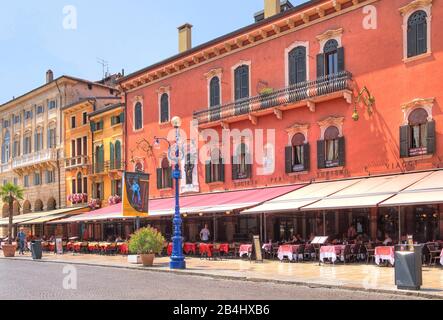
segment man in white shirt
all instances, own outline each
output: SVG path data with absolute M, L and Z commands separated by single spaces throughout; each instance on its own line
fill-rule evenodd
M 209 241 L 210 233 L 209 228 L 208 230 L 208 226 L 206 223 L 204 227 L 200 232 L 200 237 L 202 242 L 207 242 Z

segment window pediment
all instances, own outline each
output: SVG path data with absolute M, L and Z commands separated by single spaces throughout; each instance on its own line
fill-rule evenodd
M 433 119 L 432 114 L 432 110 L 435 100 L 434 96 L 433 98 L 417 98 L 413 100 L 402 105 L 403 115 L 404 113 L 403 125 L 408 125 L 410 116 L 413 111 L 419 108 L 423 109 L 427 112 L 428 116 L 428 121 L 432 121 Z
M 403 15 L 404 16 L 418 9 L 432 5 L 432 0 L 415 0 L 405 6 L 400 8 L 399 10 L 402 16 Z
M 339 137 L 343 137 L 343 133 L 342 126 L 343 128 L 344 117 L 338 117 L 330 116 L 323 120 L 317 122 L 320 127 L 321 131 L 321 140 L 324 140 L 326 130 L 330 127 L 333 126 L 337 128 L 339 132 Z

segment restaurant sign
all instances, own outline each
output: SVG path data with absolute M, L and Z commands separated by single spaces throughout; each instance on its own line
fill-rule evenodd
M 148 215 L 149 186 L 149 174 L 138 172 L 124 172 L 123 179 L 123 200 L 122 198 L 123 206 L 123 215 L 132 217 L 137 216 L 143 217 Z

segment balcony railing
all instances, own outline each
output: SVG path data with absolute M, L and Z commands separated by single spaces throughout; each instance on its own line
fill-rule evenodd
M 57 161 L 57 151 L 53 149 L 46 149 L 48 150 L 43 150 L 24 155 L 13 159 L 12 165 L 14 169 L 19 168 L 30 166 L 44 162 L 48 162 Z
M 89 164 L 89 160 L 88 156 L 81 155 L 83 156 L 78 156 L 66 159 L 65 160 L 65 167 L 66 169 L 70 169 L 80 167 L 85 166 Z
M 1 164 L 0 168 L 0 172 L 2 173 L 6 173 L 11 171 L 12 170 L 12 166 L 11 163 L 4 163 L 6 164 Z
M 292 85 L 278 90 L 268 94 L 264 94 L 243 99 L 220 106 L 194 112 L 194 119 L 198 120 L 199 125 L 211 122 L 220 121 L 238 116 L 257 112 L 279 106 L 317 98 L 341 91 L 352 89 L 352 74 L 346 71 L 321 77 L 313 81 L 308 81 Z
M 125 165 L 123 161 L 107 161 L 103 162 L 94 162 L 96 163 L 88 165 L 88 170 L 89 174 L 105 174 L 114 171 L 120 171 L 125 169 Z

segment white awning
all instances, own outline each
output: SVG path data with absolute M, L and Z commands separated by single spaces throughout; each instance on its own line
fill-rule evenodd
M 13 224 L 24 224 L 29 221 L 43 218 L 50 217 L 62 214 L 71 214 L 75 213 L 79 211 L 81 212 L 85 210 L 86 207 L 78 207 L 74 208 L 70 207 L 72 208 L 66 208 L 54 210 L 43 212 L 36 212 L 27 214 L 19 215 L 13 217 Z M 9 222 L 9 218 L 4 218 L 0 219 L 0 226 L 7 226 Z
M 303 210 L 323 210 L 336 209 L 359 208 L 366 208 L 375 207 L 384 201 L 394 196 L 401 191 L 431 174 L 431 172 L 424 172 L 420 173 L 404 174 L 366 178 L 355 184 L 323 199 L 313 204 L 303 207 Z
M 263 204 L 244 211 L 241 213 L 247 214 L 251 214 L 267 212 L 275 212 L 296 211 L 305 206 L 321 200 L 330 195 L 340 191 L 363 180 L 361 179 L 353 179 L 349 180 L 323 182 L 311 184 L 297 190 L 264 203 Z
M 421 180 L 415 183 L 399 193 L 393 197 L 387 200 L 379 205 L 383 207 L 390 206 L 404 206 L 409 205 L 432 204 L 443 203 L 443 171 L 436 171 Z

